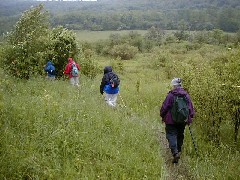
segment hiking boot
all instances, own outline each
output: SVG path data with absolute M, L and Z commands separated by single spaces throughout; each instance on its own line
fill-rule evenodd
M 178 163 L 178 161 L 180 158 L 179 152 L 178 154 L 177 152 L 174 156 L 173 161 L 172 159 L 172 163 Z

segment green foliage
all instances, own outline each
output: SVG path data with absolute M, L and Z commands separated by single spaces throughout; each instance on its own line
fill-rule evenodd
M 56 67 L 57 75 L 61 76 L 66 64 L 66 59 L 70 56 L 75 56 L 78 51 L 78 46 L 76 42 L 75 35 L 73 32 L 66 29 L 62 27 L 58 27 L 51 30 L 48 26 L 49 25 L 47 13 L 42 11 L 44 6 L 40 5 L 25 12 L 17 23 L 15 28 L 8 36 L 8 44 L 5 48 L 3 55 L 3 67 L 7 73 L 13 76 L 24 79 L 28 79 L 35 75 L 43 74 L 43 67 L 47 61 L 52 60 Z
M 108 45 L 107 44 L 104 40 L 100 40 L 95 43 L 94 44 L 94 48 L 95 52 L 99 55 L 103 54 L 104 56 L 104 48 Z M 105 51 L 105 52 L 109 52 L 107 51 Z
M 48 41 L 47 36 L 49 32 L 48 29 L 47 14 L 44 12 L 42 12 L 44 6 L 40 5 L 37 7 L 29 10 L 25 12 L 17 23 L 14 30 L 8 35 L 9 46 L 6 46 L 3 58 L 4 69 L 10 74 L 19 78 L 23 78 L 27 79 L 34 74 L 40 73 L 44 64 L 44 60 L 43 58 L 45 54 L 45 50 L 47 46 Z
M 113 48 L 111 50 L 110 54 L 114 57 L 116 58 L 119 57 L 123 60 L 127 60 L 131 59 L 137 54 L 138 50 L 136 47 L 128 45 L 129 44 L 120 44 L 122 45 L 117 45 L 113 46 Z
M 2 114 L 2 110 L 4 107 L 4 92 L 3 85 L 5 82 L 4 83 L 5 79 L 6 78 L 1 78 L 0 83 L 0 114 Z M 0 69 L 0 73 L 1 77 L 4 77 L 3 71 Z
M 238 138 L 239 118 L 238 112 L 239 106 L 239 97 L 238 95 L 239 91 L 238 87 L 234 88 L 239 82 L 239 69 L 235 67 L 239 66 L 238 54 L 234 54 L 225 55 L 221 54 L 220 56 L 213 59 L 210 67 L 208 62 L 198 62 L 195 67 L 194 70 L 186 69 L 184 77 L 186 84 L 187 88 L 191 94 L 195 102 L 195 106 L 198 111 L 198 117 L 196 118 L 196 122 L 207 140 L 208 141 L 212 141 L 218 144 L 223 141 L 225 132 L 224 133 L 225 128 L 221 128 L 230 124 L 230 126 L 234 127 L 233 132 L 234 132 L 231 136 L 231 141 L 230 139 L 225 143 L 232 145 L 235 141 L 236 143 Z M 232 109 L 235 109 L 234 114 Z
M 47 50 L 46 48 L 47 57 L 46 56 L 45 59 L 45 61 L 52 60 L 56 68 L 58 77 L 59 76 L 62 76 L 62 72 L 64 69 L 67 62 L 67 58 L 70 57 L 75 57 L 77 54 L 79 50 L 78 44 L 77 44 L 75 35 L 73 31 L 69 31 L 61 26 L 60 27 L 54 28 L 50 31 L 49 39 L 50 39 L 48 46 Z M 46 59 L 47 58 L 49 58 L 50 59 Z
M 168 52 L 164 52 L 163 50 L 158 48 L 154 48 L 153 50 L 152 48 L 151 54 L 149 58 L 149 64 L 152 69 L 160 69 L 164 68 L 168 65 L 169 65 L 171 61 L 171 57 L 169 53 Z
M 190 2 L 186 0 L 178 1 L 177 0 L 161 1 L 152 0 L 146 1 L 140 0 L 138 1 L 134 0 L 130 2 L 124 1 L 114 1 L 114 2 L 102 0 L 97 2 L 54 2 L 50 1 L 42 2 L 46 7 L 48 11 L 52 14 L 52 26 L 55 27 L 60 25 L 69 29 L 78 30 L 104 31 L 109 30 L 125 30 L 148 29 L 154 26 L 167 30 L 198 30 L 211 30 L 215 28 L 230 32 L 236 32 L 239 28 L 239 3 L 237 0 L 221 1 L 221 2 L 209 0 L 205 1 L 198 0 Z M 31 6 L 35 6 L 40 2 L 34 1 L 21 1 L 17 0 L 7 1 L 0 1 L 0 32 L 5 32 L 9 31 L 16 21 L 16 17 L 18 17 L 20 13 Z
M 149 30 L 148 28 L 148 32 L 144 35 L 143 43 L 142 47 L 143 45 L 143 49 L 142 51 L 150 52 L 155 46 L 159 46 L 163 44 L 164 42 L 165 35 L 166 35 L 164 31 L 160 29 L 153 26 Z
M 124 70 L 124 65 L 123 60 L 122 62 L 120 57 L 119 57 L 115 59 L 111 59 L 110 64 L 112 67 L 114 71 L 115 72 L 123 74 Z
M 100 68 L 96 60 L 94 55 L 93 57 L 93 53 L 92 51 L 88 49 L 89 50 L 81 51 L 80 50 L 80 54 L 78 58 L 80 63 L 81 69 L 80 73 L 92 79 L 96 77 L 100 72 Z
M 123 109 L 118 109 L 114 110 L 106 106 L 104 100 L 98 95 L 99 79 L 90 80 L 86 78 L 82 77 L 82 83 L 81 90 L 70 87 L 67 82 L 62 81 L 48 82 L 38 78 L 30 80 L 26 82 L 18 82 L 11 93 L 5 88 L 6 95 L 4 113 L 0 115 L 1 122 L 0 127 L 2 134 L 0 144 L 0 178 L 3 179 L 70 179 L 126 179 L 124 178 L 139 179 L 147 178 L 154 179 L 160 177 L 165 173 L 163 168 L 159 168 L 162 164 L 162 157 L 159 156 L 160 152 L 157 138 L 153 130 L 152 124 L 145 119 L 141 120 L 134 114 L 130 115 Z
M 174 33 L 174 35 L 179 41 L 183 40 L 187 40 L 189 36 L 188 35 L 183 29 L 182 31 L 178 31 Z
M 187 43 L 186 45 L 186 49 L 189 51 L 193 50 L 197 50 L 201 48 L 201 44 L 199 43 Z
M 49 82 L 39 78 L 32 78 L 28 81 L 16 80 L 11 79 L 1 71 L 0 90 L 0 129 L 2 133 L 2 140 L 0 144 L 0 175 L 0 179 L 21 179 L 25 178 L 40 179 L 99 179 L 148 179 L 167 179 L 172 172 L 166 170 L 167 163 L 162 165 L 162 153 L 159 147 L 159 134 L 163 128 L 159 121 L 159 107 L 169 91 L 169 82 L 172 77 L 182 77 L 184 87 L 191 95 L 196 112 L 192 129 L 197 143 L 200 157 L 196 157 L 190 134 L 186 129 L 184 145 L 179 166 L 174 166 L 176 171 L 182 171 L 181 167 L 184 166 L 184 175 L 200 179 L 220 179 L 224 177 L 231 179 L 239 179 L 239 170 L 238 166 L 239 160 L 239 137 L 238 133 L 239 123 L 239 49 L 228 49 L 224 46 L 200 44 L 196 43 L 184 42 L 172 43 L 155 48 L 149 53 L 139 53 L 137 57 L 130 61 L 123 61 L 119 58 L 110 60 L 110 63 L 116 71 L 121 73 L 121 95 L 118 99 L 119 106 L 116 110 L 105 106 L 104 101 L 99 95 L 99 84 L 102 76 L 95 72 L 88 73 L 96 67 L 96 58 L 103 67 L 109 61 L 107 56 L 99 57 L 89 48 L 85 48 L 77 57 L 84 73 L 90 74 L 80 76 L 81 89 L 74 89 L 63 81 Z M 152 68 L 154 63 L 158 68 Z M 121 108 L 123 104 L 128 108 Z

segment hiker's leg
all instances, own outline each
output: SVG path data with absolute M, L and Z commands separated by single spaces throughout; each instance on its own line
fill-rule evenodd
M 75 82 L 74 77 L 70 78 L 70 84 L 74 86 Z
M 112 94 L 111 99 L 112 100 L 110 100 L 113 107 L 117 106 L 116 105 L 117 97 L 118 94 Z
M 166 124 L 165 131 L 166 129 L 166 137 L 169 143 L 169 147 L 171 150 L 173 156 L 178 153 L 177 144 L 177 130 L 175 126 L 170 124 Z
M 105 100 L 108 105 L 112 107 L 115 107 L 116 106 L 117 94 L 107 94 L 106 92 Z
M 79 77 L 74 77 L 76 87 L 77 86 L 79 86 Z
M 105 93 L 105 100 L 108 105 L 111 106 L 111 94 L 109 94 Z
M 177 128 L 178 132 L 177 139 L 177 144 L 178 152 L 181 152 L 181 150 L 183 143 L 184 139 L 184 135 L 185 125 L 179 125 Z
M 49 80 L 54 81 L 55 80 L 55 76 L 51 76 L 50 75 Z

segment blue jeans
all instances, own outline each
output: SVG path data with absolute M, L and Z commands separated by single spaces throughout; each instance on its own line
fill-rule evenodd
M 183 125 L 167 124 L 166 125 L 165 129 L 166 131 L 166 137 L 169 143 L 169 148 L 170 148 L 173 155 L 175 155 L 177 153 L 181 152 L 181 149 L 183 144 L 184 136 L 185 124 Z

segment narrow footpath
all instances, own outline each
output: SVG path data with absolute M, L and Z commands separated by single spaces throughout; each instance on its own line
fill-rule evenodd
M 194 179 L 189 173 L 189 172 L 186 166 L 182 160 L 180 159 L 178 163 L 179 164 L 173 164 L 172 161 L 173 158 L 169 148 L 168 146 L 168 142 L 166 138 L 166 134 L 163 126 L 162 128 L 159 128 L 157 134 L 158 134 L 161 151 L 165 161 L 165 167 L 167 171 L 167 173 L 166 180 L 190 180 Z

